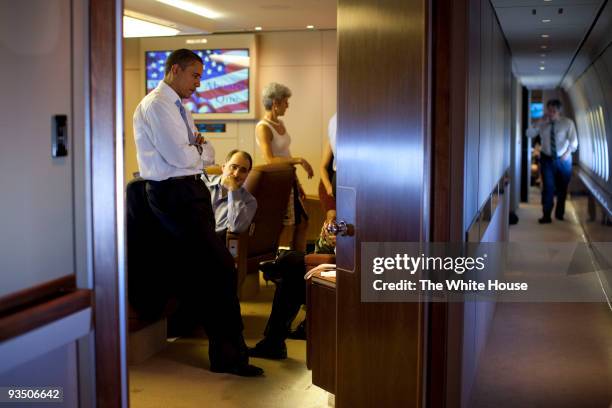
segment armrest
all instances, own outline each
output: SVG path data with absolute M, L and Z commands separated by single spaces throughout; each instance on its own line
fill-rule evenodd
M 247 273 L 248 243 L 254 227 L 252 223 L 248 230 L 241 233 L 226 232 L 226 246 L 231 254 L 234 258 L 236 268 L 238 273 L 237 280 L 237 291 L 241 288 Z
M 335 254 L 307 254 L 304 259 L 306 265 L 306 269 L 309 270 L 316 266 L 320 264 L 327 263 L 336 263 L 336 258 Z
M 250 237 L 249 230 L 241 233 L 234 233 L 228 231 L 226 235 L 226 246 L 234 258 L 238 258 L 241 252 L 244 252 L 245 257 L 246 255 L 247 246 L 249 235 Z

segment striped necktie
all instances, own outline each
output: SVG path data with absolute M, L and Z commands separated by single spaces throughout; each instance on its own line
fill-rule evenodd
M 183 120 L 187 128 L 188 134 L 189 143 L 191 144 L 195 144 L 195 137 L 190 127 L 187 119 L 186 112 L 184 107 L 181 103 L 180 100 L 176 100 L 175 104 L 178 107 Z
M 550 152 L 553 159 L 557 159 L 557 152 L 555 134 L 555 121 L 551 121 L 550 136 Z

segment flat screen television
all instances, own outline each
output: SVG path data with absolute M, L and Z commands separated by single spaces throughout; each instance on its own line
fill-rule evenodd
M 193 51 L 201 57 L 204 62 L 204 66 L 199 88 L 194 93 L 184 104 L 195 116 L 210 114 L 248 114 L 250 98 L 249 90 L 250 72 L 250 63 L 249 48 L 242 49 L 194 49 Z M 145 51 L 146 83 L 146 94 L 154 89 L 163 78 L 166 59 L 172 51 L 165 50 Z
M 543 117 L 544 115 L 544 110 L 543 103 L 541 102 L 532 102 L 530 105 L 530 110 L 531 118 L 534 119 L 539 119 Z

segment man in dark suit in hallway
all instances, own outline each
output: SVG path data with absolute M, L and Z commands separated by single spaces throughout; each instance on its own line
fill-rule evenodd
M 541 156 L 542 198 L 543 216 L 539 220 L 539 224 L 547 224 L 552 222 L 551 218 L 554 197 L 556 194 L 555 219 L 564 220 L 565 204 L 568 186 L 572 172 L 572 153 L 577 150 L 578 142 L 575 124 L 571 119 L 561 116 L 562 104 L 559 100 L 554 99 L 547 102 L 545 119 L 538 124 L 536 128 L 532 128 L 527 131 L 527 137 L 534 137 L 539 134 L 542 142 Z

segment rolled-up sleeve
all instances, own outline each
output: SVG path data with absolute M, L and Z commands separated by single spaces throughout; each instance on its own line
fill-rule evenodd
M 215 164 L 215 152 L 214 148 L 210 142 L 207 142 L 201 145 L 202 149 L 202 152 L 201 157 L 205 166 L 211 166 Z
M 572 153 L 576 151 L 578 147 L 578 139 L 577 134 L 576 127 L 573 121 L 570 121 L 570 127 L 569 125 L 568 135 L 569 147 Z
M 540 133 L 540 129 L 535 127 L 529 127 L 526 131 L 526 137 L 531 138 L 533 138 L 539 135 Z
M 229 231 L 239 233 L 245 231 L 251 223 L 257 209 L 257 203 L 256 199 L 242 188 L 237 190 L 228 192 L 228 212 L 227 216 L 228 228 Z
M 176 168 L 201 170 L 204 166 L 202 158 L 196 147 L 189 144 L 186 125 L 184 132 L 180 131 L 181 127 L 176 118 L 178 112 L 173 112 L 171 107 L 164 103 L 154 103 L 146 110 L 145 115 L 151 129 L 151 142 L 165 161 Z

